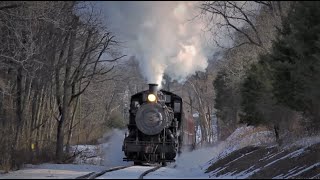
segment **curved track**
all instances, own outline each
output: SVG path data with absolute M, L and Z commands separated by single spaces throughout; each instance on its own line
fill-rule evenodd
M 160 166 L 155 166 L 155 167 L 144 172 L 139 176 L 139 179 L 143 179 L 144 176 L 151 172 L 153 172 L 160 168 L 162 166 L 158 165 Z
M 137 170 L 142 171 L 139 177 L 138 176 L 137 178 L 135 173 L 135 175 L 132 175 L 136 177 L 132 177 L 130 178 L 134 179 L 135 178 L 141 179 L 149 173 L 155 171 L 161 167 L 162 167 L 161 165 L 155 166 L 143 166 L 131 165 L 127 166 L 121 166 L 108 169 L 105 170 L 100 172 L 92 172 L 82 176 L 75 178 L 76 179 L 103 179 L 103 175 L 104 176 L 110 175 L 111 178 L 115 178 L 111 176 L 113 175 L 117 176 L 117 172 L 119 174 L 123 174 L 125 173 L 129 175 L 130 176 L 130 171 L 133 172 L 137 172 Z M 148 170 L 143 170 L 143 169 L 147 169 Z M 123 172 L 121 171 L 122 169 L 123 171 Z M 149 167 L 151 168 L 148 168 Z M 127 170 L 124 170 L 125 169 Z M 108 174 L 109 173 L 111 174 Z

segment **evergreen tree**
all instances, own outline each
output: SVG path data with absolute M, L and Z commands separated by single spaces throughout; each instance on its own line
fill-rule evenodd
M 243 115 L 242 113 L 240 122 L 242 123 L 246 123 L 248 125 L 252 125 L 267 124 L 267 120 L 263 115 L 260 111 L 259 113 L 258 107 L 259 101 L 262 101 L 264 96 L 269 93 L 271 87 L 267 85 L 268 79 L 264 70 L 265 66 L 261 63 L 256 63 L 258 64 L 253 64 L 247 73 L 247 76 L 243 83 L 241 89 L 242 101 L 241 103 Z
M 315 127 L 319 127 L 320 109 L 320 48 L 320 2 L 313 1 L 315 2 L 297 2 L 292 9 L 283 25 L 283 30 L 280 35 L 276 42 L 275 40 L 271 55 L 269 55 L 270 59 L 268 62 L 274 71 L 273 82 L 273 92 L 278 102 L 295 110 L 302 112 L 313 121 L 312 125 Z
M 226 73 L 222 70 L 223 71 L 219 71 L 217 76 L 213 83 L 213 85 L 215 89 L 216 94 L 214 107 L 217 111 L 217 115 L 218 117 L 223 119 L 223 108 L 225 105 L 226 100 L 227 102 L 228 96 L 226 96 L 226 95 L 228 91 L 226 87 Z
M 241 118 L 242 122 L 255 125 L 269 123 L 271 118 L 266 115 L 269 113 L 262 113 L 268 108 L 271 114 L 280 110 L 275 108 L 280 105 L 291 108 L 293 110 L 302 112 L 313 122 L 309 125 L 319 128 L 320 108 L 320 38 L 320 2 L 296 2 L 293 5 L 287 17 L 283 23 L 282 30 L 278 32 L 277 38 L 273 43 L 272 49 L 271 53 L 260 57 L 258 63 L 253 65 L 251 69 L 247 72 L 247 77 L 244 82 L 241 89 L 242 99 L 242 109 L 244 113 Z M 262 106 L 265 101 L 268 106 Z
M 229 80 L 227 74 L 225 71 L 226 70 L 222 70 L 218 72 L 217 76 L 213 82 L 213 87 L 214 85 L 216 95 L 215 96 L 215 102 L 214 107 L 216 110 L 216 116 L 218 120 L 220 133 L 219 134 L 219 138 L 224 138 L 229 135 L 231 135 L 229 133 L 233 131 L 236 127 L 237 123 L 237 114 L 239 107 L 238 108 L 239 95 L 236 91 L 236 90 L 231 88 L 227 84 Z

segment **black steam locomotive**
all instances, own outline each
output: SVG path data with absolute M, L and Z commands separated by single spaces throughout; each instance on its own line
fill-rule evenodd
M 175 94 L 174 93 L 162 90 L 157 91 L 157 84 L 149 84 L 149 90 L 143 91 L 136 94 L 131 97 L 130 109 L 129 111 L 130 115 L 128 127 L 128 133 L 125 137 L 122 148 L 126 157 L 122 159 L 125 161 L 134 161 L 134 164 L 151 163 L 161 163 L 164 165 L 168 162 L 173 162 L 177 154 L 180 153 L 180 149 L 182 144 L 182 135 L 181 131 L 182 119 L 182 98 Z

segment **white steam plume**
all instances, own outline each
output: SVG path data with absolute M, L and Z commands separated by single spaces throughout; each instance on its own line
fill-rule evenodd
M 190 75 L 195 73 L 197 71 L 204 71 L 208 64 L 203 51 L 202 42 L 200 38 L 201 32 L 201 28 L 200 24 L 196 24 L 187 20 L 192 19 L 194 7 L 192 2 L 158 2 L 153 4 L 153 9 L 146 17 L 141 27 L 141 30 L 138 34 L 138 40 L 137 47 L 143 55 L 140 65 L 141 70 L 149 83 L 156 83 L 161 85 L 162 78 L 164 73 L 168 74 L 173 79 L 182 82 Z
M 131 162 L 122 161 L 125 156 L 123 150 L 122 152 L 122 147 L 124 139 L 125 133 L 123 130 L 115 129 L 112 130 L 112 131 L 104 135 L 104 138 L 99 141 L 102 141 L 103 143 L 104 160 L 103 164 L 107 167 L 113 167 L 115 166 L 128 165 L 133 163 Z
M 195 6 L 196 2 L 176 2 L 172 1 L 166 2 L 161 2 L 134 2 L 112 3 L 106 2 L 105 10 L 110 18 L 110 26 L 114 27 L 113 31 L 118 33 L 117 35 L 123 38 L 126 43 L 127 50 L 129 55 L 134 55 L 139 61 L 139 65 L 142 73 L 148 83 L 156 83 L 161 85 L 163 73 L 165 73 L 170 76 L 172 80 L 176 80 L 180 82 L 185 81 L 187 77 L 193 74 L 197 71 L 205 71 L 208 64 L 207 59 L 208 54 L 205 50 L 202 30 L 204 26 L 200 21 L 192 21 L 198 10 Z

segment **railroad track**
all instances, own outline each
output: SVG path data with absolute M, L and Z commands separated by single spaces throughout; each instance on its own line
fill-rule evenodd
M 138 166 L 134 165 L 131 165 L 127 166 L 121 166 L 115 167 L 101 171 L 102 172 L 92 172 L 82 176 L 80 176 L 74 179 L 94 179 L 103 175 L 110 172 L 121 170 L 126 168 L 135 167 L 146 167 L 144 166 Z M 147 174 L 155 171 L 161 167 L 163 166 L 159 165 L 158 166 L 154 166 L 154 167 L 143 172 L 141 174 L 138 178 L 139 179 L 143 179 L 143 177 L 147 175 Z

